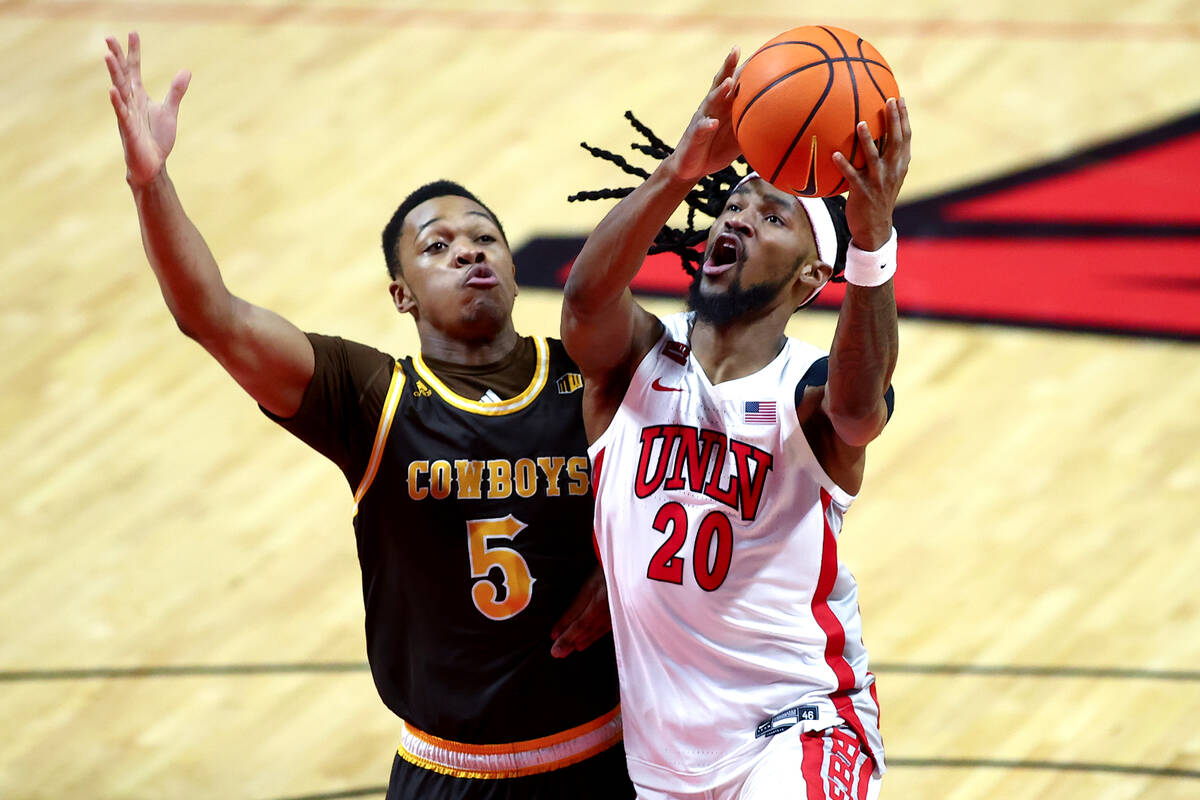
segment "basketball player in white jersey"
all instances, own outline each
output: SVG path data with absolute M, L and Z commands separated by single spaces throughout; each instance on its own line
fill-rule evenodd
M 909 163 L 911 131 L 903 102 L 888 101 L 886 143 L 880 153 L 863 123 L 857 138 L 867 160 L 862 170 L 835 156 L 851 188 L 846 203 L 796 198 L 751 174 L 735 185 L 712 227 L 691 294 L 691 312 L 659 319 L 636 304 L 628 287 L 656 236 L 700 178 L 728 167 L 738 154 L 729 115 L 738 54 L 732 51 L 674 151 L 603 219 L 572 266 L 562 314 L 562 337 L 585 379 L 584 410 L 596 489 L 596 541 L 607 577 L 615 630 L 629 770 L 642 800 L 876 798 L 885 767 L 872 674 L 868 672 L 854 579 L 836 556 L 842 519 L 863 482 L 866 446 L 881 433 L 891 412 L 890 378 L 897 358 L 897 319 L 891 277 L 895 270 L 894 205 Z M 848 285 L 830 352 L 784 336 L 785 324 L 842 270 Z

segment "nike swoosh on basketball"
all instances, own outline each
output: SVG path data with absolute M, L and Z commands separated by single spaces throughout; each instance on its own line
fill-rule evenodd
M 683 388 L 665 386 L 661 384 L 658 378 L 656 377 L 653 382 L 651 388 L 658 391 L 665 392 L 682 392 Z

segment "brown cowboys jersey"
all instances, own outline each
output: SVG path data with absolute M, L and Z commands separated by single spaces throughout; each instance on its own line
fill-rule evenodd
M 558 341 L 536 338 L 536 368 L 530 385 L 511 399 L 485 403 L 456 395 L 417 357 L 398 361 L 377 350 L 337 338 L 309 334 L 316 353 L 316 371 L 296 416 L 278 422 L 339 465 L 355 493 L 355 529 L 363 581 L 368 655 L 376 686 L 386 705 L 416 728 L 447 740 L 481 744 L 536 739 L 598 719 L 617 708 L 618 690 L 612 639 L 607 636 L 584 651 L 560 660 L 550 657 L 550 631 L 596 566 L 592 535 L 592 501 L 578 371 Z

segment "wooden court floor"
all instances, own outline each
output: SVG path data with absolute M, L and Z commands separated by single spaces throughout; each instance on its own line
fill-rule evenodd
M 402 355 L 416 345 L 411 325 L 391 310 L 377 235 L 406 192 L 437 176 L 462 180 L 499 213 L 515 245 L 536 235 L 585 233 L 604 209 L 563 202 L 571 190 L 612 184 L 614 174 L 578 149 L 577 141 L 625 142 L 624 109 L 633 108 L 669 140 L 678 135 L 729 44 L 749 50 L 795 23 L 826 22 L 860 31 L 887 56 L 909 101 L 915 133 L 909 200 L 1040 161 L 1200 108 L 1200 6 L 1191 0 L 856 3 L 851 6 L 764 0 L 747 12 L 719 2 L 497 0 L 447 3 L 0 0 L 0 278 L 0 382 L 0 798 L 380 798 L 399 733 L 364 669 L 361 596 L 349 518 L 351 498 L 337 469 L 268 422 L 214 363 L 175 330 L 144 260 L 106 91 L 103 36 L 141 30 L 147 86 L 159 96 L 178 67 L 194 71 L 169 171 L 234 291 L 310 329 L 347 336 Z M 872 451 L 866 486 L 842 536 L 842 556 L 858 576 L 891 762 L 884 798 L 1180 800 L 1200 797 L 1200 350 L 1184 342 L 903 320 L 897 417 Z M 531 288 L 517 300 L 522 332 L 555 334 L 559 297 Z M 818 311 L 796 317 L 793 333 L 826 344 L 835 318 Z

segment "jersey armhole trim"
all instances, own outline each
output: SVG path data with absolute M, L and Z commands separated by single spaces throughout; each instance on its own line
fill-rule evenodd
M 353 515 L 357 515 L 359 504 L 376 477 L 386 443 L 394 418 L 406 379 L 401 363 L 397 360 L 394 366 L 393 373 L 379 422 L 370 458 L 365 472 L 354 494 Z
M 798 408 L 806 388 L 825 385 L 828 378 L 828 355 L 823 355 L 812 362 L 796 385 L 794 392 L 794 400 L 789 406 L 791 418 L 795 421 L 798 436 L 803 445 L 809 465 L 805 468 L 812 478 L 843 508 L 849 508 L 858 495 L 848 492 L 832 479 L 818 459 L 799 419 Z
M 624 407 L 626 399 L 638 384 L 643 372 L 649 369 L 647 365 L 662 346 L 665 341 L 672 340 L 670 328 L 660 319 L 656 317 L 662 328 L 662 333 L 632 372 L 629 382 L 624 391 L 611 420 L 605 429 L 588 447 L 589 456 L 594 458 L 595 453 L 603 449 L 608 443 L 612 431 Z

